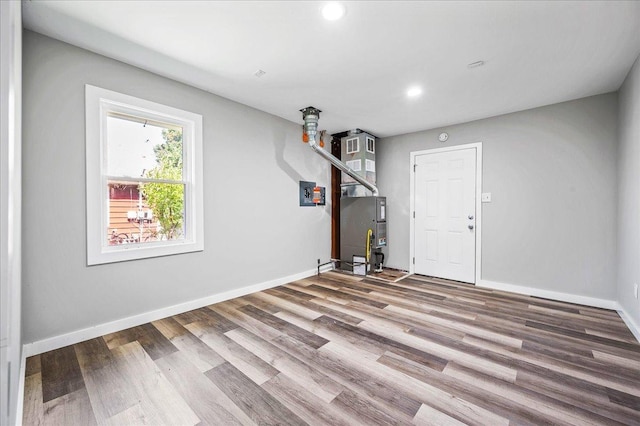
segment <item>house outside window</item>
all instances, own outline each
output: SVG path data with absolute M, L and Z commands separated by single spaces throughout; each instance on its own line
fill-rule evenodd
M 375 154 L 375 139 L 367 136 L 366 139 L 366 148 L 367 152 Z
M 346 140 L 346 152 L 347 154 L 351 154 L 359 152 L 359 138 L 352 138 Z
M 87 258 L 90 265 L 176 254 L 203 250 L 202 187 L 202 117 L 196 114 L 115 92 L 88 85 L 86 90 L 87 214 Z

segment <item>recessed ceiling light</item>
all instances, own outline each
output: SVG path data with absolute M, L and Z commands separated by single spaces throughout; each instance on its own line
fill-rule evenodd
M 322 10 L 322 14 L 324 18 L 330 21 L 334 21 L 339 19 L 343 17 L 345 13 L 345 6 L 338 2 L 330 2 L 323 6 Z
M 410 87 L 407 91 L 407 96 L 412 98 L 415 97 L 416 97 L 422 94 L 422 88 L 421 88 L 417 86 L 412 86 L 414 87 Z

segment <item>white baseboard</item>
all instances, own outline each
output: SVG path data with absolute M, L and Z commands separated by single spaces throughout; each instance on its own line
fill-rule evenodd
M 24 344 L 22 353 L 20 392 L 23 392 L 24 386 L 25 361 L 28 357 L 46 352 L 118 331 L 133 327 L 209 305 L 267 289 L 312 276 L 317 273 L 317 268 L 299 273 L 253 285 L 216 294 L 199 299 L 167 307 L 103 324 L 30 343 Z M 506 291 L 595 307 L 616 310 L 634 335 L 640 342 L 640 328 L 616 301 L 589 297 L 522 286 L 483 280 L 475 284 L 480 287 Z M 321 273 L 331 269 L 331 264 L 320 268 Z M 19 409 L 21 417 L 22 406 Z
M 640 327 L 633 319 L 624 309 L 620 304 L 617 309 L 618 313 L 625 323 L 629 329 L 633 334 L 638 342 L 640 342 Z
M 640 343 L 640 327 L 618 302 L 613 300 L 602 299 L 552 291 L 522 286 L 484 280 L 480 280 L 475 286 L 511 292 L 521 294 L 545 298 L 553 300 L 578 304 L 588 306 L 613 310 L 617 311 L 620 316 L 634 336 Z
M 507 291 L 520 294 L 550 299 L 558 301 L 573 303 L 588 306 L 613 310 L 618 310 L 620 307 L 616 301 L 612 300 L 602 299 L 590 297 L 535 288 L 511 284 L 497 282 L 486 280 L 480 280 L 475 286 L 498 290 Z
M 28 357 L 64 347 L 70 345 L 101 336 L 126 329 L 209 305 L 282 285 L 294 281 L 309 277 L 317 274 L 317 268 L 303 272 L 272 280 L 216 294 L 199 299 L 124 318 L 110 322 L 30 343 L 23 344 L 23 357 Z

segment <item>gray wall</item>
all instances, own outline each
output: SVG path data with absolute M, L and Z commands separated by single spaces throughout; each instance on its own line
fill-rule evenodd
M 330 256 L 330 207 L 298 207 L 298 180 L 313 180 L 324 186 L 330 184 L 329 165 L 302 143 L 300 125 L 276 117 L 208 93 L 29 31 L 24 33 L 23 84 L 24 89 L 23 239 L 23 303 L 24 339 L 27 343 L 226 291 L 314 269 L 317 257 L 326 262 Z M 202 114 L 204 124 L 205 252 L 87 267 L 86 262 L 84 87 L 86 83 Z
M 483 142 L 483 192 L 491 192 L 493 201 L 482 206 L 482 279 L 584 296 L 615 300 L 616 253 L 617 159 L 617 94 L 611 93 L 443 128 L 382 139 L 378 145 L 377 171 L 380 193 L 388 197 L 389 211 L 389 231 L 388 266 L 409 270 L 410 152 L 459 144 Z M 446 130 L 450 135 L 448 143 L 438 143 L 438 134 Z
M 640 325 L 640 300 L 633 297 L 633 283 L 640 284 L 640 56 L 628 75 L 619 92 L 619 200 L 618 225 L 618 300 L 625 310 L 636 323 Z

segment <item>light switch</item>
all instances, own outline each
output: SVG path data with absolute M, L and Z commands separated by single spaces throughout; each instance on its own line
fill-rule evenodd
M 482 193 L 481 196 L 481 200 L 483 203 L 487 203 L 491 202 L 491 193 Z

